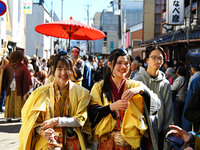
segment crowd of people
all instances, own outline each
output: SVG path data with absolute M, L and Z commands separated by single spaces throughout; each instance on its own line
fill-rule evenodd
M 22 122 L 19 138 L 20 143 L 19 150 L 36 149 L 48 149 L 76 150 L 89 148 L 94 149 L 94 142 L 98 141 L 98 149 L 113 149 L 126 150 L 133 149 L 148 150 L 152 149 L 157 150 L 169 149 L 172 145 L 165 141 L 166 136 L 172 134 L 184 140 L 185 144 L 180 146 L 184 149 L 198 148 L 198 144 L 193 145 L 195 140 L 199 140 L 195 133 L 199 132 L 199 110 L 200 69 L 199 64 L 191 64 L 187 67 L 183 58 L 178 61 L 170 61 L 166 60 L 163 48 L 155 46 L 147 49 L 146 57 L 143 61 L 138 55 L 134 60 L 124 49 L 118 48 L 112 51 L 107 59 L 99 59 L 95 56 L 84 55 L 80 57 L 80 47 L 73 47 L 70 55 L 65 51 L 60 51 L 56 54 L 52 55 L 49 60 L 43 59 L 34 55 L 30 58 L 26 56 L 20 51 L 14 51 L 10 53 L 7 63 L 1 66 L 1 72 L 3 69 L 3 79 L 0 104 L 0 112 L 5 111 L 5 121 L 8 122 L 17 119 Z M 3 104 L 5 101 L 5 110 L 3 110 Z

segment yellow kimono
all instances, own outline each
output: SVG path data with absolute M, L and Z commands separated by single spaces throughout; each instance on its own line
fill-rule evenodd
M 30 150 L 33 145 L 35 145 L 35 150 L 47 150 L 47 142 L 44 138 L 44 137 L 39 135 L 35 133 L 34 128 L 37 126 L 36 121 L 41 112 L 41 114 L 42 114 L 44 121 L 54 117 L 54 82 L 52 82 L 52 83 L 38 88 L 32 93 L 26 102 L 22 110 L 22 124 L 19 136 L 20 145 L 18 149 L 21 150 Z M 90 98 L 89 91 L 74 83 L 70 81 L 69 84 L 69 97 L 70 111 L 69 115 L 70 117 L 74 117 L 77 122 L 83 127 L 87 119 L 87 107 L 90 101 Z M 81 131 L 82 133 L 82 128 L 80 127 L 76 127 L 75 131 L 77 134 L 80 144 L 82 150 L 86 149 L 83 137 Z M 87 130 L 86 128 L 83 129 Z
M 145 122 L 143 114 L 143 97 L 138 94 L 133 97 L 130 101 L 130 105 L 125 112 L 123 122 L 122 121 L 121 133 L 123 137 L 132 147 L 132 148 L 137 149 L 140 145 L 141 140 L 144 133 L 147 129 L 147 127 L 145 124 Z M 115 125 L 117 121 L 113 118 L 111 114 L 110 114 L 105 117 L 97 124 L 93 130 L 94 138 L 95 142 L 97 139 L 101 141 L 101 140 L 107 140 L 107 133 L 112 132 L 115 127 Z M 105 104 L 102 104 L 100 96 L 101 92 L 101 90 L 104 81 L 101 81 L 94 84 L 90 94 L 92 96 L 91 100 L 90 105 L 99 104 L 97 105 L 105 106 L 109 104 L 104 94 L 104 97 L 103 95 L 104 103 Z M 140 86 L 140 82 L 131 80 L 126 80 L 125 87 L 124 91 L 128 89 Z
M 54 77 L 52 73 L 47 79 L 45 82 L 45 84 L 48 84 L 54 81 Z

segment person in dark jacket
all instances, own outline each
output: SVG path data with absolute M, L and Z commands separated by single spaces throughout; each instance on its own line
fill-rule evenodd
M 198 89 L 200 89 L 200 77 L 196 77 L 198 78 L 193 79 L 191 83 L 188 91 L 186 97 L 184 108 L 182 118 L 182 128 L 187 131 L 190 131 L 191 129 L 191 122 L 185 118 L 184 114 L 188 105 L 188 104 L 190 101 L 190 100 L 194 94 L 197 90 Z
M 86 55 L 83 56 L 84 64 L 84 72 L 83 77 L 82 86 L 89 90 L 91 90 L 91 70 L 92 68 L 90 63 L 88 59 L 89 57 Z
M 197 132 L 198 132 L 200 128 L 199 129 L 200 125 L 200 120 L 199 122 L 200 118 L 200 88 L 197 88 L 195 92 L 190 98 L 188 102 L 188 104 L 185 111 L 184 115 L 186 119 L 192 123 L 194 127 L 194 131 Z M 196 80 L 199 80 L 200 78 L 196 78 Z
M 25 102 L 25 97 L 32 85 L 32 83 L 30 73 L 26 65 L 21 62 L 22 61 L 24 56 L 23 55 L 20 51 L 15 51 L 11 53 L 9 57 L 9 64 L 5 67 L 3 77 L 3 90 L 6 90 L 5 112 L 5 117 L 6 121 L 8 121 L 12 119 L 21 119 L 21 110 Z

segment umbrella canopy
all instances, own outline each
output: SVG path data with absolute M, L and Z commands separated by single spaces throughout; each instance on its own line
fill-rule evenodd
M 72 40 L 70 39 L 79 40 L 96 40 L 101 39 L 105 37 L 105 34 L 101 31 L 97 29 L 84 24 L 74 20 L 70 16 L 70 20 L 57 21 L 57 22 L 41 24 L 35 27 L 35 30 L 40 33 L 48 36 L 52 36 L 54 37 L 67 39 Z M 69 42 L 70 44 L 70 41 Z

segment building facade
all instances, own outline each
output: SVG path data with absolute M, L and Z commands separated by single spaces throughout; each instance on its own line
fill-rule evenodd
M 3 0 L 3 1 L 6 5 L 7 9 L 6 13 L 4 15 L 0 16 L 0 46 L 2 47 L 4 41 L 7 41 L 8 43 L 7 47 L 9 51 L 9 53 L 15 50 L 23 50 L 21 51 L 25 52 L 25 46 L 26 40 L 25 42 L 26 37 L 25 33 L 26 27 L 26 16 L 23 12 L 23 1 L 21 0 Z
M 100 25 L 99 29 L 105 33 L 105 37 L 101 42 L 102 46 L 102 50 L 101 52 L 97 52 L 101 55 L 108 55 L 113 49 L 124 46 L 123 45 L 123 44 L 126 45 L 126 40 L 122 41 L 123 35 L 125 40 L 127 36 L 125 31 L 123 30 L 125 30 L 137 24 L 142 22 L 143 18 L 143 2 L 141 1 L 128 1 L 122 0 L 121 7 L 121 16 L 116 15 L 116 10 L 119 5 L 116 3 L 117 1 L 114 2 L 112 6 L 113 6 L 113 10 L 112 12 L 105 10 L 104 9 L 101 13 L 100 20 Z M 99 17 L 95 17 L 96 21 L 93 22 L 98 22 L 97 19 Z M 127 28 L 122 28 L 125 26 Z M 120 18 L 121 17 L 121 20 L 119 20 Z M 119 25 L 120 23 L 120 27 Z M 121 34 L 121 38 L 120 36 Z
M 47 60 L 50 56 L 50 55 L 54 53 L 55 45 L 58 39 L 48 36 L 43 35 L 35 31 L 35 27 L 40 24 L 48 23 L 59 20 L 55 13 L 54 12 L 52 16 L 51 14 L 52 13 L 48 11 L 42 3 L 33 3 L 32 8 L 32 14 L 27 14 L 26 21 L 26 54 L 30 56 L 31 56 L 34 54 L 41 57 L 42 58 L 46 58 Z
M 186 55 L 189 51 L 193 51 L 197 49 L 200 49 L 200 23 L 198 18 L 200 17 L 200 5 L 198 0 L 185 0 L 180 2 L 184 2 L 184 14 L 183 12 L 184 17 L 183 24 L 177 24 L 179 25 L 173 24 L 168 24 L 166 21 L 166 16 L 168 15 L 166 9 L 167 9 L 166 5 L 168 4 L 169 0 L 159 0 L 151 1 L 149 0 L 144 1 L 144 5 L 150 6 L 149 3 L 151 3 L 152 8 L 156 8 L 157 3 L 162 4 L 161 11 L 162 21 L 160 22 L 161 30 L 161 34 L 159 35 L 154 32 L 150 31 L 156 28 L 152 27 L 147 30 L 145 27 L 149 25 L 149 21 L 145 21 L 145 15 L 151 17 L 154 22 L 154 26 L 156 23 L 156 18 L 153 19 L 153 14 L 149 14 L 145 12 L 150 12 L 148 7 L 144 6 L 144 20 L 143 23 L 144 23 L 143 28 L 144 31 L 143 36 L 144 36 L 143 40 L 144 41 L 139 44 L 138 45 L 140 49 L 148 47 L 155 45 L 163 47 L 166 53 L 167 57 L 170 61 L 176 60 L 185 59 Z M 172 0 L 175 4 L 178 1 Z M 150 10 L 154 12 L 157 10 L 152 9 L 154 10 Z M 151 37 L 150 34 L 147 33 L 151 33 Z

